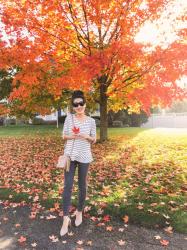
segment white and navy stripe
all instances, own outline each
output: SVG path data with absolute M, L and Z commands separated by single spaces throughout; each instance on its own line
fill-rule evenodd
M 78 139 L 72 140 L 74 139 L 68 139 L 66 142 L 64 149 L 64 153 L 70 155 L 71 160 L 74 160 L 85 163 L 91 162 L 94 160 L 92 155 L 91 148 L 91 144 L 88 140 L 82 139 Z M 68 135 L 72 134 L 72 130 L 73 126 L 79 127 L 80 131 L 80 133 L 83 133 L 91 136 L 96 138 L 96 124 L 95 120 L 91 117 L 88 116 L 86 120 L 84 122 L 80 122 L 76 117 L 75 114 L 70 114 L 69 113 L 65 119 L 65 120 L 62 132 L 62 138 L 64 134 Z M 73 119 L 74 125 L 72 122 L 72 115 L 73 115 Z M 72 150 L 71 149 L 74 140 L 74 144 Z

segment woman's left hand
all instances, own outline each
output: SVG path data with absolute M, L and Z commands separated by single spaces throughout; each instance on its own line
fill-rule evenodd
M 88 139 L 88 135 L 87 134 L 79 133 L 80 134 L 76 134 L 76 138 L 81 139 Z
M 79 134 L 81 133 L 77 134 L 76 135 L 75 137 L 79 139 L 83 139 L 87 140 L 93 144 L 96 143 L 96 137 L 95 139 L 92 137 L 86 134 L 81 134 L 83 133 Z

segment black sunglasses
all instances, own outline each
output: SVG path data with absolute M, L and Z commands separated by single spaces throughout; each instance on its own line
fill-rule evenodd
M 84 106 L 85 103 L 81 101 L 82 102 L 73 103 L 73 107 L 78 107 L 80 104 L 80 106 Z

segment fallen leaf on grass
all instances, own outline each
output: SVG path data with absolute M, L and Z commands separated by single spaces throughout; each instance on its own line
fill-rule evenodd
M 169 244 L 169 241 L 162 239 L 164 240 L 160 240 L 161 245 L 166 246 Z
M 78 243 L 76 244 L 82 245 L 84 243 L 82 242 L 84 241 L 80 240 L 76 242 Z
M 61 217 L 63 217 L 63 211 L 60 211 L 58 215 Z
M 140 210 L 144 208 L 142 205 L 139 205 L 136 207 Z
M 37 202 L 39 200 L 39 196 L 37 194 L 33 199 L 34 202 Z
M 97 218 L 93 216 L 89 218 L 93 221 L 96 221 L 97 219 Z
M 31 214 L 29 216 L 30 219 L 35 219 L 36 217 L 36 213 L 35 212 L 31 212 Z
M 173 233 L 172 229 L 173 231 L 173 227 L 170 226 L 164 229 L 164 231 L 171 234 Z
M 88 241 L 87 240 L 86 245 L 91 246 L 93 245 L 92 241 Z
M 158 205 L 158 203 L 154 202 L 156 203 L 151 203 L 150 206 L 154 207 Z
M 158 235 L 154 236 L 155 239 L 160 240 L 162 238 Z
M 58 210 L 60 208 L 60 204 L 57 202 L 53 204 L 55 205 L 54 206 L 55 210 Z
M 125 241 L 121 240 L 117 242 L 119 243 L 118 244 L 121 246 L 125 245 Z
M 49 238 L 51 240 L 53 241 L 51 242 L 55 242 L 59 241 L 58 237 L 54 235 L 50 235 Z
M 96 225 L 96 226 L 101 227 L 101 226 L 105 226 L 105 223 L 99 223 L 97 224 Z
M 171 218 L 170 217 L 169 215 L 163 214 L 163 216 L 167 219 Z
M 97 211 L 98 216 L 99 215 L 103 213 L 105 211 L 103 209 L 99 208 Z
M 126 223 L 128 223 L 129 219 L 129 216 L 125 215 L 123 218 L 123 221 Z
M 73 231 L 69 232 L 68 233 L 69 236 L 73 236 L 75 234 L 72 232 Z
M 48 220 L 55 219 L 57 217 L 55 216 L 50 214 L 49 216 L 46 216 L 47 221 Z
M 37 245 L 37 243 L 35 242 L 33 243 L 31 243 L 32 248 L 33 247 L 36 247 Z
M 107 226 L 106 229 L 106 231 L 112 231 L 113 229 L 113 227 L 111 226 Z
M 20 243 L 26 242 L 27 239 L 25 238 L 27 237 L 21 236 L 20 237 L 18 240 L 19 244 Z
M 17 223 L 16 225 L 15 223 L 15 227 L 20 227 L 21 225 Z
M 103 217 L 103 221 L 107 222 L 110 221 L 110 215 L 106 215 Z
M 84 211 L 87 212 L 90 210 L 91 210 L 91 206 L 85 206 Z

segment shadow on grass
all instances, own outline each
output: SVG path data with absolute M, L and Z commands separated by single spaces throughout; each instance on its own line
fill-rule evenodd
M 59 124 L 59 128 L 58 129 L 56 125 L 35 125 L 30 124 L 26 125 L 13 125 L 1 126 L 0 129 L 0 137 L 8 137 L 6 136 L 14 137 L 28 135 L 32 136 L 37 135 L 48 135 L 61 136 L 61 132 L 63 128 L 63 124 Z M 130 127 L 126 127 L 122 128 L 108 128 L 108 133 L 109 139 L 114 137 L 123 135 L 122 136 L 126 135 L 130 137 L 134 137 L 138 135 L 140 133 L 146 130 L 148 130 L 148 128 Z M 99 134 L 100 128 L 98 127 L 97 126 L 98 142 L 99 144 Z
M 98 216 L 98 209 L 101 207 L 98 205 L 94 205 L 90 204 L 94 201 L 99 204 L 99 202 L 107 204 L 105 208 L 103 213 L 104 215 L 108 214 L 112 216 L 112 220 L 123 221 L 123 217 L 128 214 L 129 218 L 129 222 L 137 225 L 141 225 L 149 228 L 153 228 L 157 227 L 161 228 L 169 226 L 165 223 L 167 222 L 177 231 L 183 233 L 187 233 L 187 211 L 181 210 L 171 211 L 168 205 L 162 207 L 160 204 L 161 201 L 159 196 L 153 195 L 155 196 L 148 200 L 142 197 L 137 198 L 138 192 L 133 196 L 129 197 L 125 202 L 121 199 L 120 195 L 118 196 L 114 191 L 114 194 L 104 198 L 100 196 L 95 196 L 85 202 L 85 206 L 90 206 L 92 210 L 88 211 L 91 216 Z M 5 201 L 6 200 L 17 203 L 24 202 L 27 204 L 35 204 L 29 197 L 31 196 L 29 194 L 24 192 L 18 193 L 10 189 L 2 188 L 0 191 L 0 199 Z M 59 203 L 60 206 L 62 206 L 62 199 L 49 197 L 43 200 L 41 195 L 39 195 L 39 203 L 47 209 L 54 208 L 55 203 Z M 185 197 L 181 197 L 171 199 L 176 202 L 181 203 L 185 202 Z M 166 197 L 162 197 L 162 202 L 168 203 L 170 198 Z M 143 209 L 138 209 L 139 203 L 139 199 L 143 205 Z M 157 203 L 158 205 L 153 208 L 149 207 L 151 203 Z M 72 201 L 72 205 L 77 207 L 77 199 Z M 141 195 L 141 191 L 139 194 Z
M 48 135 L 52 133 L 53 134 L 58 134 L 58 131 L 62 129 L 62 128 L 61 124 L 58 129 L 55 125 L 9 125 L 7 126 L 1 126 L 0 131 L 0 137 L 17 137 L 26 135 L 30 136 L 39 135 Z
M 98 169 L 96 169 L 91 173 L 94 178 L 94 182 L 91 186 L 96 191 L 96 195 L 90 196 L 90 199 L 86 201 L 85 205 L 91 206 L 90 215 L 98 216 L 99 202 L 103 200 L 107 205 L 104 209 L 104 214 L 108 214 L 117 219 L 122 220 L 125 214 L 129 216 L 129 221 L 133 223 L 150 227 L 155 227 L 156 224 L 160 227 L 166 227 L 168 222 L 173 226 L 174 230 L 186 233 L 187 231 L 187 214 L 184 209 L 185 199 L 183 195 L 179 194 L 180 190 L 180 177 L 178 181 L 171 176 L 169 186 L 165 179 L 161 186 L 171 189 L 177 197 L 169 197 L 165 194 L 153 192 L 151 192 L 150 188 L 145 182 L 146 177 L 150 172 L 153 177 L 150 181 L 150 185 L 155 184 L 157 190 L 160 186 L 156 184 L 158 180 L 162 182 L 163 176 L 167 176 L 168 171 L 175 174 L 175 166 L 168 165 L 168 169 L 165 165 L 159 167 L 158 171 L 150 166 L 146 169 L 141 165 L 141 169 L 137 169 L 137 173 L 141 170 L 141 177 L 138 175 L 132 175 L 130 179 L 126 179 L 118 181 L 114 172 L 113 176 L 109 178 L 107 176 L 107 181 L 105 184 L 111 185 L 116 185 L 120 186 L 120 190 L 116 190 L 112 188 L 112 193 L 103 197 L 97 194 L 102 186 L 97 179 L 97 173 Z M 0 199 L 5 200 L 9 200 L 13 202 L 20 202 L 24 201 L 27 203 L 32 203 L 32 198 L 30 198 L 28 193 L 18 193 L 11 189 L 6 189 L 0 188 Z M 148 129 L 134 128 L 121 128 L 117 129 L 109 128 L 109 135 L 115 142 L 115 138 L 126 135 L 128 137 L 134 137 Z M 39 194 L 39 203 L 47 208 L 53 207 L 57 201 L 61 204 L 62 200 L 48 196 L 46 199 L 42 199 L 42 195 Z M 60 130 L 51 125 L 49 126 L 42 126 L 43 132 L 47 134 L 55 130 L 58 136 L 59 131 Z M 37 131 L 37 129 L 42 130 L 36 125 L 34 128 L 30 127 L 30 133 L 34 135 Z M 122 189 L 132 191 L 124 197 L 120 192 Z M 128 155 L 132 150 L 128 148 L 123 152 L 126 156 L 131 157 L 131 155 Z M 125 175 L 124 169 L 124 160 L 120 172 Z M 122 162 L 124 155 L 120 155 L 120 158 L 118 157 L 117 161 Z M 54 170 L 52 174 L 55 176 L 58 175 L 58 170 Z M 71 205 L 77 205 L 77 201 L 73 200 Z M 14 131 L 10 131 L 6 134 L 11 134 L 15 136 Z M 149 194 L 144 192 L 144 188 L 148 188 Z M 107 171 L 111 172 L 111 166 L 108 165 Z M 23 184 L 26 188 L 33 184 Z M 98 205 L 91 205 L 94 200 Z M 135 170 L 137 165 L 132 165 Z M 138 185 L 134 188 L 133 184 Z M 21 134 L 21 130 L 24 133 L 21 129 L 18 134 Z M 55 185 L 52 189 L 56 189 Z M 164 202 L 164 206 L 160 204 Z M 116 154 L 119 154 L 118 149 Z M 42 188 L 47 189 L 47 186 Z M 116 164 L 112 167 L 115 168 Z
M 140 199 L 143 205 L 143 209 L 139 203 L 136 196 L 131 196 L 131 203 L 127 201 L 127 204 L 123 204 L 123 202 L 118 200 L 114 200 L 113 202 L 108 202 L 104 212 L 112 215 L 114 219 L 120 219 L 122 220 L 125 215 L 129 215 L 129 221 L 134 224 L 141 225 L 146 227 L 155 228 L 159 227 L 162 228 L 166 227 L 170 225 L 175 229 L 173 230 L 183 233 L 187 233 L 187 211 L 180 209 L 175 211 L 171 211 L 167 205 L 163 206 L 159 205 L 160 199 L 155 197 L 148 201 L 146 200 Z M 152 203 L 159 203 L 154 209 L 149 205 Z M 177 199 L 179 199 L 185 202 L 185 197 L 181 197 Z M 168 197 L 163 197 L 163 200 L 168 200 Z M 115 204 L 120 204 L 119 207 L 116 207 Z

